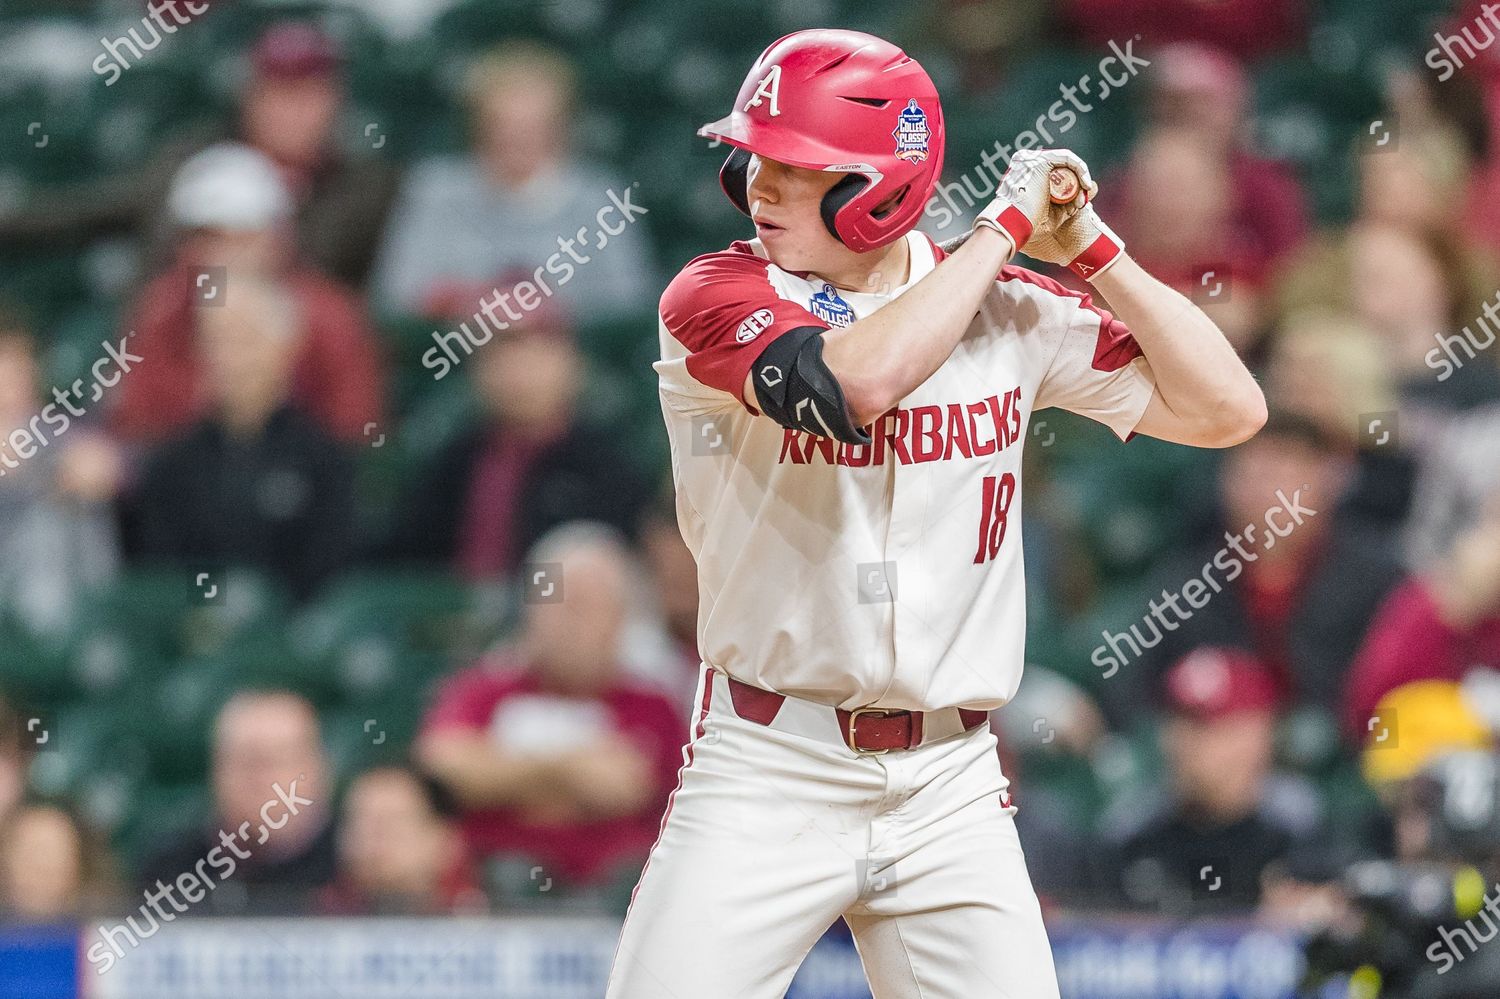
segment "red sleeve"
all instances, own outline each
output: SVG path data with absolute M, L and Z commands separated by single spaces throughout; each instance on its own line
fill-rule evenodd
M 442 683 L 424 718 L 422 729 L 424 735 L 442 731 L 468 730 L 481 731 L 488 728 L 495 709 L 503 694 L 503 684 L 485 668 L 479 667 L 460 672 Z
M 299 297 L 308 314 L 308 341 L 296 375 L 296 395 L 303 406 L 317 417 L 324 430 L 343 441 L 365 442 L 364 426 L 381 421 L 381 374 L 377 356 L 377 340 L 354 296 L 335 285 L 321 281 L 302 282 Z
M 147 284 L 131 310 L 121 335 L 128 336 L 128 350 L 148 360 L 137 366 L 112 390 L 107 412 L 112 430 L 129 441 L 154 440 L 166 437 L 193 421 L 200 407 L 201 385 L 186 272 L 174 269 Z
M 1362 742 L 1366 723 L 1383 697 L 1401 685 L 1421 679 L 1460 679 L 1464 668 L 1459 656 L 1460 636 L 1440 618 L 1435 601 L 1422 581 L 1412 580 L 1395 590 L 1379 609 L 1361 649 L 1352 662 L 1347 684 L 1345 721 L 1352 736 Z
M 756 408 L 741 395 L 749 369 L 766 346 L 788 331 L 800 327 L 828 328 L 828 324 L 802 306 L 780 297 L 769 281 L 766 261 L 748 252 L 730 251 L 700 256 L 689 263 L 668 286 L 661 299 L 661 318 L 667 329 L 687 351 L 686 370 L 698 382 L 733 395 L 754 414 Z
M 933 254 L 933 260 L 934 266 L 942 262 L 946 259 L 947 254 L 943 247 L 929 236 L 923 233 L 923 237 L 926 238 Z

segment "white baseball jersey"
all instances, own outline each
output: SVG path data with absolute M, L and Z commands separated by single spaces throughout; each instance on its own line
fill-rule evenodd
M 868 316 L 925 276 L 943 255 L 925 234 L 911 232 L 909 281 L 884 293 L 854 293 L 771 264 L 758 240 L 692 260 L 669 285 L 661 301 L 659 389 L 671 445 L 679 525 L 699 567 L 698 647 L 705 663 L 752 685 L 837 706 L 932 710 L 947 707 L 996 708 L 1014 696 L 1023 666 L 1025 615 L 1020 527 L 1022 452 L 1032 412 L 1056 406 L 1093 418 L 1128 439 L 1155 389 L 1150 369 L 1126 326 L 1079 293 L 1021 267 L 1004 266 L 962 341 L 934 374 L 866 429 L 873 441 L 862 447 L 785 429 L 742 396 L 745 377 L 770 341 L 797 327 L 844 325 Z

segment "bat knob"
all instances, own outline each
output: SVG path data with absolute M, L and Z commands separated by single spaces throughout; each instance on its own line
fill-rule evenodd
M 1056 166 L 1051 169 L 1048 175 L 1050 200 L 1055 204 L 1064 204 L 1072 202 L 1077 196 L 1081 188 L 1081 183 L 1075 172 L 1071 168 L 1064 166 Z

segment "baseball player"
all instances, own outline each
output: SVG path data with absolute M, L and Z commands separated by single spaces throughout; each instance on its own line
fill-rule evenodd
M 754 221 L 755 238 L 691 260 L 661 299 L 659 388 L 671 444 L 680 528 L 697 561 L 701 596 L 697 641 L 704 666 L 682 770 L 624 924 L 607 990 L 609 999 L 779 999 L 808 950 L 840 915 L 848 922 L 876 999 L 1057 996 L 1051 952 L 1017 837 L 987 712 L 1012 698 L 1021 676 L 1024 641 L 1021 455 L 1032 413 L 1057 406 L 1101 421 L 1126 440 L 1135 432 L 1196 446 L 1229 446 L 1249 438 L 1266 418 L 1260 390 L 1210 318 L 1138 267 L 1090 204 L 1096 188 L 1084 163 L 1066 150 L 1020 151 L 965 242 L 949 253 L 913 229 L 940 176 L 945 126 L 930 77 L 895 45 L 859 32 L 811 29 L 775 41 L 752 66 L 729 115 L 699 130 L 734 147 L 719 174 L 727 196 Z M 1019 251 L 1070 268 L 1106 298 L 1115 315 L 1054 281 L 1007 262 Z M 1070 169 L 1082 189 L 1069 201 L 1053 204 L 1048 175 Z

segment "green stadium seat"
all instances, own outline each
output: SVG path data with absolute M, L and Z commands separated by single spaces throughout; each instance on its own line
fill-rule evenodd
M 436 387 L 426 393 L 408 410 L 397 431 L 396 447 L 391 449 L 392 453 L 400 453 L 410 461 L 432 456 L 449 443 L 453 437 L 480 417 L 479 406 L 468 386 L 467 379 L 458 379 L 454 385 Z
M 128 870 L 135 870 L 162 846 L 165 837 L 200 827 L 211 820 L 213 810 L 211 794 L 207 786 L 200 782 L 174 783 L 155 782 L 143 785 L 138 790 L 124 819 L 115 832 L 114 842 Z
M 554 28 L 544 16 L 543 6 L 526 0 L 465 0 L 442 13 L 433 24 L 431 32 L 433 42 L 452 58 L 454 53 L 467 54 L 518 38 L 546 39 L 554 34 Z
M 0 145 L 0 162 L 18 169 L 23 177 L 32 184 L 60 183 L 79 179 L 89 172 L 90 117 L 88 110 L 90 80 L 84 80 L 75 85 L 57 86 L 39 82 L 24 84 L 7 93 L 5 101 L 0 103 L 0 128 L 10 140 Z
M 43 797 L 76 800 L 92 825 L 111 831 L 124 819 L 131 799 L 147 775 L 149 762 L 145 748 L 130 732 L 117 704 L 71 703 L 48 715 L 49 739 L 35 756 L 30 775 L 31 789 Z
M 475 650 L 477 637 L 472 592 L 463 582 L 448 574 L 406 571 L 378 573 L 357 573 L 341 578 L 297 618 L 294 635 L 300 652 L 325 669 L 343 698 L 365 699 L 399 682 L 400 673 L 410 654 L 440 656 Z
M 223 574 L 222 592 L 216 595 L 216 602 L 197 601 L 189 589 L 189 610 L 179 623 L 178 637 L 180 650 L 186 655 L 211 655 L 234 646 L 249 637 L 259 637 L 268 631 L 279 632 L 286 617 L 290 614 L 291 597 L 280 583 L 260 571 L 244 567 L 229 567 Z
M 1064 821 L 1069 828 L 1088 828 L 1103 805 L 1105 794 L 1089 761 L 1066 752 L 1051 751 L 1049 746 L 1045 751 L 1034 751 L 1024 754 L 1019 771 L 1027 801 L 1045 797 L 1049 814 Z
M 1339 816 L 1339 825 L 1348 830 L 1359 828 L 1361 818 L 1373 816 L 1381 811 L 1381 804 L 1374 791 L 1363 778 L 1356 760 L 1345 758 L 1320 777 L 1317 782 L 1328 816 Z
M 340 782 L 346 782 L 364 770 L 377 765 L 396 764 L 403 762 L 417 733 L 424 704 L 420 700 L 386 699 L 355 708 L 342 708 L 325 713 L 322 718 L 322 734 L 335 774 Z
M 1062 661 L 1054 667 L 1069 679 L 1080 684 L 1091 693 L 1096 693 L 1102 684 L 1112 682 L 1103 678 L 1103 670 L 1092 661 L 1093 652 L 1100 642 L 1103 630 L 1119 633 L 1140 622 L 1149 609 L 1147 600 L 1155 595 L 1144 582 L 1127 583 L 1121 582 L 1102 589 L 1089 608 L 1072 616 L 1062 627 L 1062 641 L 1067 652 Z M 1128 665 L 1121 670 L 1132 668 Z
M 227 110 L 222 104 L 225 95 L 215 93 L 207 85 L 215 68 L 191 42 L 186 46 L 173 45 L 170 50 L 159 50 L 150 59 L 134 64 L 110 86 L 102 79 L 93 88 L 87 122 L 92 163 L 101 171 L 111 171 L 146 162 L 161 140 L 174 137 L 174 133 L 199 126 L 200 120 Z
M 97 301 L 70 308 L 58 321 L 42 329 L 47 345 L 44 363 L 49 384 L 61 387 L 71 387 L 75 380 L 82 380 L 86 393 L 91 382 L 90 366 L 105 354 L 103 345 L 106 341 L 115 342 L 121 334 L 118 308 Z M 86 398 L 82 404 L 92 409 L 110 398 L 106 394 L 98 404 Z
M 1363 71 L 1352 65 L 1339 72 L 1327 69 L 1303 57 L 1284 57 L 1264 61 L 1258 66 L 1254 82 L 1256 115 L 1261 145 L 1272 154 L 1296 163 L 1308 190 L 1316 217 L 1327 222 L 1347 218 L 1353 206 L 1352 159 L 1362 131 L 1383 114 L 1383 100 L 1374 67 Z M 1358 41 L 1350 41 L 1350 50 L 1362 59 L 1366 57 Z
M 254 570 L 216 567 L 214 577 L 195 588 L 195 574 L 187 569 L 163 568 L 135 568 L 82 595 L 65 648 L 77 691 L 93 696 L 108 696 L 142 669 L 150 673 L 152 665 L 186 655 L 210 655 L 245 635 L 283 618 L 290 601 L 280 586 Z
M 240 685 L 232 660 L 194 659 L 171 665 L 155 683 L 136 685 L 116 708 L 129 715 L 129 735 L 140 740 L 150 757 L 152 773 L 163 780 L 200 780 L 208 769 L 214 720 L 219 710 Z
M 0 615 L 0 690 L 7 698 L 38 708 L 47 707 L 67 698 L 76 692 L 74 677 L 68 667 L 68 661 L 61 651 L 38 639 L 20 624 Z
M 139 629 L 144 633 L 160 636 L 168 648 L 175 638 L 176 631 L 194 600 L 190 573 L 186 569 L 164 568 L 130 568 L 113 580 L 85 594 L 81 613 Z
M 1047 411 L 1032 420 L 1030 446 L 1041 446 L 1049 463 L 1050 493 L 1066 500 L 1063 520 L 1083 538 L 1107 582 L 1132 580 L 1149 570 L 1160 553 L 1172 549 L 1199 528 L 1211 507 L 1218 459 L 1211 453 L 1176 446 L 1150 438 L 1138 438 L 1121 448 L 1106 428 L 1058 411 Z
M 0 16 L 0 20 L 12 27 L 31 19 L 42 18 L 53 19 L 64 18 L 86 22 L 97 13 L 97 0 L 8 0 Z
M 249 688 L 287 690 L 304 696 L 315 704 L 336 702 L 338 694 L 334 681 L 319 664 L 304 657 L 289 636 L 282 622 L 243 636 L 198 661 L 212 671 L 231 678 L 233 686 L 238 689 Z
M 1119 803 L 1141 797 L 1147 790 L 1163 786 L 1167 770 L 1158 745 L 1156 727 L 1153 722 L 1144 722 L 1128 733 L 1110 733 L 1105 744 L 1097 749 L 1093 755 L 1097 786 L 1104 795 L 1103 804 L 1095 816 L 1103 816 L 1120 807 Z
M 0 250 L 0 294 L 6 301 L 23 303 L 28 316 L 33 317 L 40 335 L 45 335 L 51 318 L 59 315 L 87 297 L 87 283 L 82 273 L 80 256 L 74 253 L 36 248 Z M 13 174 L 8 168 L 0 167 L 1 172 Z
M 649 366 L 659 355 L 657 315 L 654 310 L 648 313 L 598 320 L 588 320 L 580 322 L 577 332 L 580 348 L 595 362 L 609 371 L 631 373 L 638 375 L 649 374 L 654 385 L 654 375 Z
M 1294 709 L 1284 716 L 1278 728 L 1277 757 L 1282 764 L 1304 774 L 1319 776 L 1329 776 L 1344 763 L 1342 739 L 1337 720 L 1331 712 L 1323 708 L 1308 705 Z

